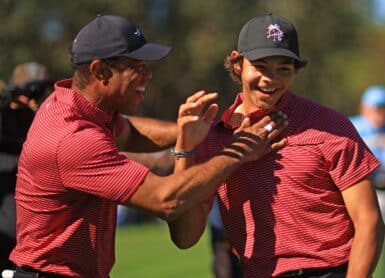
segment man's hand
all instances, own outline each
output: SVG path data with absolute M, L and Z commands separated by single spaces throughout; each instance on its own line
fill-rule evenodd
M 280 111 L 267 116 L 266 116 L 258 122 L 250 126 L 250 119 L 246 117 L 242 122 L 240 127 L 234 132 L 234 142 L 227 148 L 222 153 L 232 155 L 239 156 L 243 162 L 253 161 L 259 159 L 271 151 L 280 149 L 287 144 L 287 139 L 284 138 L 276 142 L 271 143 L 283 129 L 287 127 L 288 123 L 286 114 L 285 114 Z
M 215 117 L 218 111 L 218 104 L 211 104 L 207 106 L 210 102 L 217 98 L 218 94 L 216 93 L 207 93 L 204 91 L 200 91 L 187 98 L 186 102 L 180 106 L 179 110 L 177 123 L 178 127 L 178 140 L 175 149 L 179 151 L 191 151 L 206 138 L 212 121 Z

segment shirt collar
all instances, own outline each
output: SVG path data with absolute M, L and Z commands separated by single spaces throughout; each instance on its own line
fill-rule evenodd
M 74 112 L 79 114 L 83 117 L 100 125 L 105 125 L 110 126 L 115 119 L 118 113 L 110 114 L 99 108 L 88 101 L 81 95 L 77 92 L 71 88 L 72 82 L 72 78 L 69 79 L 62 80 L 55 83 L 55 91 L 58 98 L 65 103 L 69 104 L 74 110 Z
M 251 125 L 257 122 L 265 116 L 273 112 L 280 111 L 287 113 L 287 108 L 290 98 L 291 100 L 292 95 L 290 92 L 286 92 L 281 98 L 277 104 L 269 109 L 265 109 L 257 110 L 245 116 L 250 118 Z M 237 94 L 237 95 L 233 104 L 222 114 L 221 119 L 214 124 L 223 124 L 227 128 L 234 130 L 238 128 L 240 124 L 235 124 L 231 123 L 231 118 L 234 112 L 239 105 L 243 103 L 244 97 L 243 93 L 241 92 Z

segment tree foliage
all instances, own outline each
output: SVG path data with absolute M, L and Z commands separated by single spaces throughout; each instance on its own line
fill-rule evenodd
M 54 79 L 68 78 L 71 74 L 68 50 L 76 33 L 99 13 L 125 16 L 139 25 L 148 40 L 171 45 L 173 49 L 170 55 L 162 61 L 150 64 L 154 78 L 150 83 L 142 111 L 148 115 L 166 119 L 175 119 L 178 106 L 188 95 L 197 90 L 204 89 L 220 92 L 219 102 L 222 108 L 229 104 L 238 88 L 230 79 L 223 67 L 224 58 L 236 47 L 238 34 L 243 24 L 253 16 L 266 14 L 270 12 L 287 18 L 294 23 L 299 34 L 301 55 L 310 61 L 309 65 L 299 72 L 293 87 L 295 93 L 306 96 L 349 115 L 356 112 L 360 96 L 365 88 L 374 83 L 385 84 L 383 51 L 385 47 L 385 31 L 383 26 L 374 24 L 362 11 L 362 5 L 368 1 L 328 0 L 244 0 L 240 1 L 220 0 L 92 0 L 64 1 L 40 0 L 0 0 L 0 78 L 7 80 L 14 66 L 27 61 L 36 61 L 48 65 Z

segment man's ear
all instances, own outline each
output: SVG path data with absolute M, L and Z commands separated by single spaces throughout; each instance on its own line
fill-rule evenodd
M 94 78 L 106 85 L 113 74 L 111 70 L 108 65 L 107 65 L 100 60 L 94 60 L 90 63 L 89 68 L 90 72 L 93 77 L 94 75 Z
M 240 63 L 238 63 L 240 62 L 236 63 L 233 65 L 234 71 L 237 75 L 241 75 L 242 71 L 242 67 Z
M 237 62 L 233 64 L 233 69 L 234 71 L 237 75 L 241 75 L 242 71 L 242 68 L 241 61 L 239 62 Z M 231 59 L 233 59 L 237 58 L 240 54 L 238 51 L 233 50 L 230 55 Z

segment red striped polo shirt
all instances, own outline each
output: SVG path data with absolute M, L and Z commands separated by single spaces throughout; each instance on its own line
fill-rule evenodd
M 283 134 L 288 140 L 288 145 L 274 153 L 270 153 L 260 160 L 247 163 L 221 185 L 217 192 L 220 202 L 222 217 L 231 242 L 241 259 L 246 277 L 272 277 L 288 271 L 301 268 L 337 266 L 348 261 L 354 230 L 353 225 L 349 217 L 341 195 L 342 191 L 355 184 L 380 165 L 361 139 L 348 119 L 334 111 L 288 92 L 282 98 L 274 109 L 255 112 L 249 115 L 253 123 L 274 110 L 280 110 L 288 114 L 289 126 Z M 223 115 L 221 120 L 214 124 L 207 139 L 199 148 L 198 159 L 203 161 L 214 155 L 231 143 L 234 128 L 228 123 L 236 107 L 243 101 L 240 93 L 234 103 Z
M 114 140 L 115 136 L 114 132 L 123 120 L 121 116 L 108 114 L 93 105 L 80 95 L 71 89 L 71 80 L 58 81 L 53 93 L 42 105 L 36 115 L 28 134 L 19 162 L 16 190 L 17 225 L 17 244 L 10 257 L 18 266 L 27 266 L 45 272 L 49 272 L 76 277 L 108 277 L 114 262 L 114 247 L 116 215 L 116 205 L 127 201 L 142 182 L 148 172 L 147 168 L 119 154 Z

